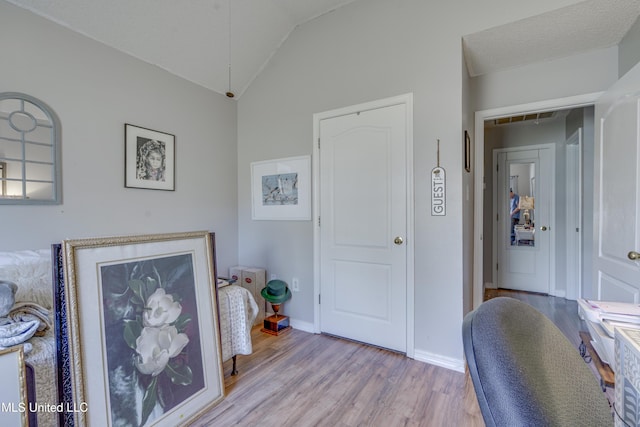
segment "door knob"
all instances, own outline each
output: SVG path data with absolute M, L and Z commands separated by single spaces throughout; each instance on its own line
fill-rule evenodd
M 540 229 L 542 231 L 547 231 L 548 229 L 548 227 L 546 226 L 541 226 Z
M 394 243 L 397 245 L 401 245 L 403 242 L 403 238 L 399 236 L 397 236 L 396 238 L 395 236 Z
M 640 260 L 640 253 L 634 251 L 630 251 L 628 254 L 628 258 L 631 260 Z

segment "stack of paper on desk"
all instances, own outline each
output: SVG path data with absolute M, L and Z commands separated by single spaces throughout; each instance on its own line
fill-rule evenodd
M 640 304 L 589 300 L 583 299 L 578 299 L 579 310 L 589 321 L 596 322 L 607 321 L 612 322 L 625 323 L 626 327 L 628 323 L 640 325 Z
M 592 340 L 591 344 L 602 361 L 609 364 L 613 370 L 615 328 L 620 327 L 640 329 L 640 304 L 588 300 L 584 299 L 578 299 L 578 309 L 580 317 L 585 320 L 591 336 Z

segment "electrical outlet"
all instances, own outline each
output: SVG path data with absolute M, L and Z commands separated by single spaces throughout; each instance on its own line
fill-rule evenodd
M 275 280 L 277 279 L 277 275 L 274 273 L 273 272 L 270 276 L 270 280 Z
M 299 282 L 298 278 L 294 277 L 292 280 L 292 289 L 294 292 L 298 292 L 300 290 L 299 286 Z

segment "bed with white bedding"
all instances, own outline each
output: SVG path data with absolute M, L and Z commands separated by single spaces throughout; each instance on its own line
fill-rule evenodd
M 49 323 L 53 325 L 53 299 L 51 250 L 25 250 L 12 252 L 0 252 L 0 279 L 15 282 L 19 286 L 15 296 L 16 303 L 22 302 L 34 303 L 48 310 Z M 33 346 L 25 356 L 25 362 L 33 368 L 35 381 L 35 400 L 38 405 L 56 405 L 58 401 L 57 376 L 56 369 L 56 348 L 55 331 L 54 327 L 48 327 L 42 336 L 33 336 L 25 342 Z M 57 426 L 57 414 L 53 411 L 44 411 L 37 411 L 37 421 L 39 426 Z

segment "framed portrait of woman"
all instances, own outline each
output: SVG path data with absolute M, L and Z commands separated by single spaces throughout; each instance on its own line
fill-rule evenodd
M 125 188 L 138 188 L 173 191 L 175 190 L 175 135 L 129 124 L 125 124 Z

